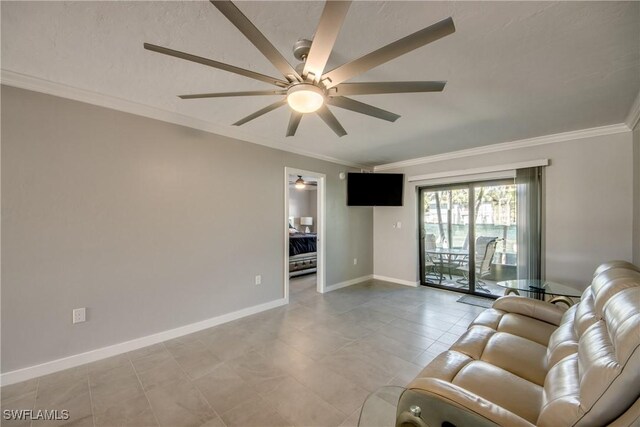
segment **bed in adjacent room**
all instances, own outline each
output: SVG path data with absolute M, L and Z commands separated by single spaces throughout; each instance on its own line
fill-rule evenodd
M 316 272 L 317 262 L 317 237 L 315 233 L 303 233 L 299 232 L 294 228 L 290 226 L 289 243 L 289 275 L 292 277 Z

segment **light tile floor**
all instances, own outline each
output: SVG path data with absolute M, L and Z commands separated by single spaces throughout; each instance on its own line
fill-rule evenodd
M 67 425 L 80 426 L 265 426 L 356 426 L 361 405 L 369 393 L 386 384 L 405 385 L 432 359 L 458 338 L 482 308 L 455 302 L 461 294 L 422 287 L 414 288 L 373 280 L 322 295 L 315 292 L 315 276 L 306 276 L 291 280 L 290 304 L 193 334 L 97 362 L 10 386 L 1 388 L 2 409 L 68 409 L 71 417 Z M 29 422 L 2 420 L 2 426 L 30 426 Z M 32 421 L 31 426 L 62 425 L 66 422 Z

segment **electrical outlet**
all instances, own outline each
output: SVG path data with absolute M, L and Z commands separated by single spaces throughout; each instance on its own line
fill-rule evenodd
M 354 258 L 353 261 L 353 265 L 357 265 L 358 260 L 356 259 L 358 258 Z
M 73 324 L 84 322 L 86 321 L 86 308 L 76 308 L 78 309 L 73 309 L 72 314 L 72 320 Z
M 262 281 L 262 279 L 261 275 L 256 275 L 255 278 L 255 285 L 261 285 Z

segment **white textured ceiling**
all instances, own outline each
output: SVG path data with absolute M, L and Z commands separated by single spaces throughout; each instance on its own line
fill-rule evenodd
M 353 97 L 403 116 L 395 123 L 390 123 L 336 108 L 332 109 L 349 134 L 340 139 L 315 115 L 304 116 L 295 138 L 284 138 L 289 112 L 284 107 L 237 129 L 229 124 L 278 99 L 271 97 L 181 100 L 175 95 L 204 92 L 268 89 L 269 85 L 222 71 L 144 50 L 142 42 L 150 42 L 280 77 L 271 64 L 208 2 L 2 2 L 2 69 L 7 70 L 148 105 L 209 121 L 245 140 L 267 140 L 285 149 L 292 147 L 363 164 L 378 164 L 508 141 L 623 122 L 640 87 L 640 2 L 357 2 L 352 5 L 328 65 L 328 70 L 451 15 L 456 23 L 456 33 L 363 74 L 353 81 L 448 80 L 444 93 L 376 95 Z M 293 64 L 292 45 L 299 37 L 312 37 L 322 10 L 322 2 L 238 2 L 238 6 Z

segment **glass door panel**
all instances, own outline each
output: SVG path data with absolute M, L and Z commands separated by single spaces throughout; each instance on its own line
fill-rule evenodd
M 475 263 L 474 287 L 477 294 L 500 296 L 504 294 L 504 288 L 497 287 L 497 282 L 515 279 L 517 278 L 517 226 L 516 185 L 511 181 L 503 181 L 505 182 L 473 184 L 474 189 L 473 224 Z
M 434 285 L 465 292 L 469 292 L 469 281 L 465 277 L 463 270 L 468 263 L 469 243 L 469 196 L 470 192 L 468 187 L 450 187 L 438 189 L 422 189 L 420 193 L 421 207 L 420 223 L 421 231 L 421 282 L 425 284 Z

